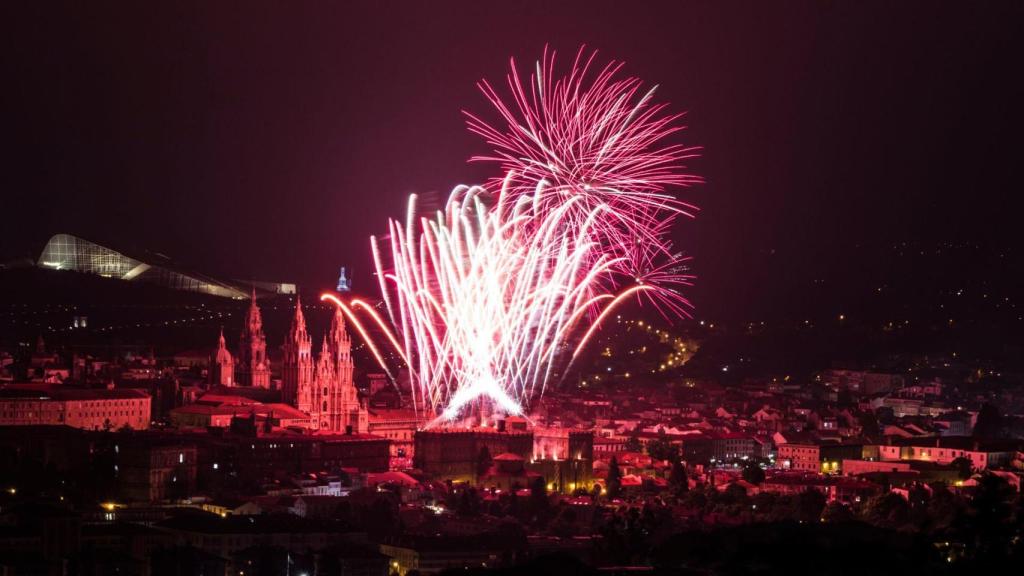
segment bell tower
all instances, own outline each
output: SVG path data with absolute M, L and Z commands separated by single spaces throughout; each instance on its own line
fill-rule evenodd
M 311 345 L 311 340 L 301 306 L 301 299 L 297 296 L 295 314 L 283 346 L 282 391 L 284 402 L 293 406 L 299 410 L 308 413 L 312 411 L 314 366 Z
M 234 361 L 230 353 L 226 347 L 226 343 L 222 327 L 219 334 L 218 347 L 211 359 L 209 374 L 211 386 L 219 386 L 230 387 L 235 385 L 234 378 Z
M 326 351 L 330 356 L 334 371 L 333 383 L 325 389 L 329 411 L 327 419 L 331 432 L 342 433 L 350 430 L 354 433 L 365 433 L 368 428 L 368 412 L 360 401 L 353 377 L 354 367 L 351 355 L 351 339 L 347 331 L 344 314 L 340 308 L 336 308 L 325 343 Z
M 253 288 L 251 302 L 246 321 L 241 334 L 239 346 L 237 373 L 237 381 L 239 385 L 266 388 L 270 387 L 270 373 L 269 364 L 266 354 L 266 341 L 262 326 L 262 319 L 259 307 L 257 307 L 255 289 Z

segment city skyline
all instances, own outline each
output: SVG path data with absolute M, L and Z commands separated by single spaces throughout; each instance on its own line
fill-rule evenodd
M 623 0 L 359 2 L 27 4 L 0 8 L 12 29 L 1 42 L 8 163 L 0 178 L 0 517 L 0 573 L 12 576 L 112 574 L 131 576 L 506 576 L 654 574 L 996 574 L 1024 561 L 1024 266 L 1013 204 L 1022 165 L 1024 6 L 1019 3 L 628 3 Z

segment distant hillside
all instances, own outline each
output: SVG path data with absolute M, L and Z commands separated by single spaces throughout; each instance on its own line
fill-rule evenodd
M 175 290 L 140 282 L 130 282 L 77 272 L 51 270 L 35 267 L 16 267 L 9 269 L 0 269 L 0 305 L 19 304 L 137 304 L 141 305 L 174 303 L 180 305 L 221 305 L 227 300 L 221 297 Z

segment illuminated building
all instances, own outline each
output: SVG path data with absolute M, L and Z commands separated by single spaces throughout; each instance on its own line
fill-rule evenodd
M 347 273 L 346 267 L 341 267 L 340 270 L 338 282 L 336 289 L 339 293 L 346 293 L 351 291 L 351 279 Z
M 243 327 L 239 342 L 238 361 L 236 367 L 236 380 L 238 385 L 262 388 L 270 388 L 270 372 L 269 361 L 266 355 L 266 339 L 263 331 L 261 314 L 257 304 L 255 290 L 253 292 L 246 322 Z
M 436 428 L 429 430 L 416 432 L 414 439 L 415 447 L 414 466 L 435 479 L 474 483 L 478 481 L 478 458 L 484 446 L 491 455 L 510 453 L 517 455 L 526 460 L 531 458 L 534 442 L 533 433 L 528 431 L 501 431 L 489 428 L 455 429 Z
M 282 348 L 283 353 L 282 370 L 282 398 L 284 402 L 290 404 L 303 412 L 308 413 L 312 412 L 312 386 L 314 363 L 312 353 L 311 339 L 307 329 L 306 322 L 301 307 L 301 300 L 297 298 L 295 313 L 288 333 Z
M 501 537 L 488 534 L 462 536 L 435 535 L 410 536 L 383 543 L 378 547 L 382 553 L 391 559 L 390 574 L 405 576 L 411 573 L 429 575 L 461 571 L 468 567 L 491 567 L 500 566 L 503 558 L 507 558 L 509 542 Z
M 170 418 L 174 425 L 183 428 L 229 428 L 235 418 L 248 418 L 280 428 L 309 426 L 309 416 L 288 405 L 280 403 L 263 403 L 240 396 L 220 394 L 205 394 L 195 402 L 170 410 Z
M 353 468 L 368 472 L 386 472 L 389 465 L 389 441 L 385 438 L 364 434 L 327 434 L 305 435 L 288 432 L 257 432 L 255 436 L 240 434 L 207 435 L 197 437 L 200 444 L 200 464 L 205 474 L 223 477 L 235 476 L 247 478 L 277 477 L 283 474 L 315 473 L 343 468 Z
M 354 369 L 351 353 L 351 339 L 346 330 L 344 316 L 340 309 L 336 309 L 329 329 L 323 340 L 318 357 L 314 359 L 311 350 L 311 340 L 301 308 L 301 302 L 297 300 L 295 314 L 283 346 L 282 387 L 283 401 L 309 416 L 309 428 L 323 432 L 338 433 L 366 433 L 368 429 L 368 415 L 366 406 L 360 399 L 354 383 L 353 374 Z
M 815 490 L 824 494 L 828 501 L 855 502 L 867 499 L 880 490 L 878 484 L 857 478 L 792 472 L 775 474 L 767 478 L 762 486 L 761 490 L 765 492 L 773 492 L 782 495 L 797 495 L 810 490 Z
M 210 384 L 214 386 L 221 386 L 230 387 L 234 385 L 234 362 L 230 353 L 227 349 L 225 339 L 223 333 L 223 329 L 221 329 L 218 342 L 218 347 L 211 359 L 209 374 Z
M 421 428 L 428 422 L 413 410 L 400 408 L 386 408 L 370 407 L 368 414 L 368 433 L 391 439 L 391 455 L 394 468 L 404 468 L 411 464 L 415 453 L 415 446 L 414 437 L 417 430 Z
M 832 474 L 841 473 L 840 464 L 845 459 L 860 459 L 863 453 L 863 444 L 851 443 L 832 442 L 815 438 L 801 437 L 801 438 L 778 444 L 778 451 L 776 466 L 784 469 Z
M 175 439 L 161 439 L 150 437 L 145 437 L 118 443 L 114 451 L 120 495 L 129 500 L 144 501 L 155 501 L 184 498 L 194 493 L 196 488 L 196 478 L 197 450 L 195 446 Z
M 540 475 L 533 471 L 527 470 L 525 466 L 526 461 L 520 455 L 505 453 L 493 457 L 493 464 L 485 474 L 478 478 L 478 485 L 485 488 L 503 491 L 511 491 L 525 488 L 531 486 L 532 482 Z
M 545 482 L 555 490 L 565 493 L 570 493 L 578 489 L 591 489 L 593 482 L 593 473 L 594 435 L 589 431 L 572 430 L 564 428 L 539 428 L 534 429 L 534 449 L 530 464 L 531 469 L 543 475 Z
M 229 427 L 233 418 L 256 417 L 267 426 L 281 428 L 302 428 L 322 433 L 348 433 L 365 434 L 369 427 L 368 414 L 365 402 L 360 399 L 353 378 L 354 367 L 351 355 L 351 340 L 346 330 L 344 318 L 340 311 L 336 311 L 329 330 L 324 337 L 319 355 L 315 359 L 311 352 L 311 342 L 301 304 L 297 301 L 292 323 L 283 345 L 281 402 L 276 402 L 275 391 L 270 389 L 270 371 L 260 309 L 253 298 L 241 335 L 237 362 L 231 358 L 221 332 L 217 351 L 211 356 L 210 379 L 212 385 L 221 389 L 201 397 L 196 402 L 171 410 L 172 421 L 180 427 Z
M 103 389 L 63 389 L 59 387 L 0 389 L 0 426 L 61 425 L 90 430 L 102 430 L 119 429 L 127 426 L 134 430 L 149 428 L 151 411 L 151 397 L 143 391 L 128 389 L 113 390 Z
M 825 381 L 841 389 L 847 390 L 860 395 L 873 396 L 880 393 L 902 388 L 905 382 L 901 375 L 853 370 L 846 370 L 834 369 L 824 372 Z
M 116 250 L 67 234 L 57 234 L 50 238 L 37 261 L 38 266 L 54 270 L 69 270 L 128 281 L 150 283 L 173 289 L 240 299 L 248 296 L 242 286 L 253 285 L 272 293 L 286 294 L 295 292 L 295 285 L 286 283 L 243 283 L 218 280 L 180 266 L 164 255 L 147 251 L 131 252 Z
M 501 455 L 508 467 L 517 456 L 523 463 L 523 474 L 540 475 L 551 490 L 568 493 L 580 488 L 590 490 L 593 484 L 592 472 L 593 462 L 593 432 L 551 428 L 537 428 L 530 430 L 506 429 L 499 423 L 498 428 L 439 428 L 415 432 L 414 466 L 436 479 L 472 483 L 488 487 L 508 487 L 497 479 L 479 476 L 479 456 L 483 447 L 496 459 Z
M 1002 441 L 982 441 L 969 437 L 941 436 L 943 437 L 893 439 L 890 443 L 871 448 L 873 453 L 876 449 L 878 460 L 889 462 L 902 461 L 911 461 L 932 462 L 944 465 L 948 465 L 958 458 L 965 458 L 971 461 L 974 470 L 983 470 L 995 467 L 1009 465 L 1020 448 L 1020 443 L 1012 440 Z

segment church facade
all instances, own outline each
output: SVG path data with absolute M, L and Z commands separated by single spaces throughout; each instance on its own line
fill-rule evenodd
M 344 316 L 340 309 L 336 309 L 329 330 L 323 337 L 318 356 L 314 359 L 312 352 L 312 340 L 308 332 L 300 302 L 297 298 L 295 314 L 283 347 L 282 380 L 283 401 L 310 415 L 310 429 L 331 433 L 366 433 L 368 428 L 368 414 L 364 403 L 359 399 L 353 377 L 354 368 L 351 353 L 351 339 L 346 329 Z
M 312 342 L 301 306 L 301 300 L 297 298 L 294 316 L 282 347 L 281 380 L 282 402 L 295 408 L 309 417 L 303 424 L 309 430 L 330 434 L 367 433 L 369 427 L 367 406 L 359 397 L 353 378 L 354 367 L 351 352 L 352 345 L 342 310 L 336 309 L 328 331 L 322 338 L 319 354 L 314 356 Z M 221 332 L 218 349 L 211 358 L 210 381 L 213 386 L 249 386 L 269 389 L 271 385 L 269 361 L 266 352 L 266 340 L 262 327 L 262 318 L 254 296 L 251 303 L 241 337 L 237 359 L 233 359 L 227 349 Z

